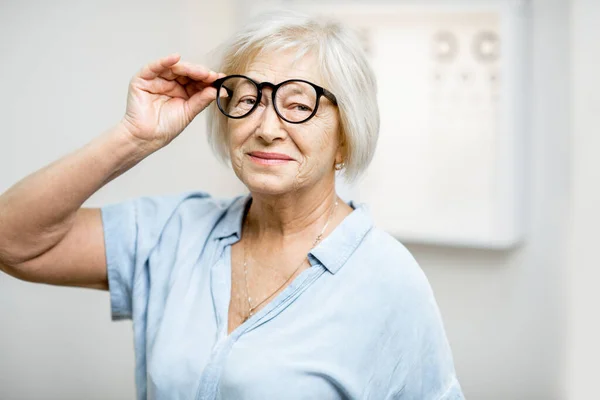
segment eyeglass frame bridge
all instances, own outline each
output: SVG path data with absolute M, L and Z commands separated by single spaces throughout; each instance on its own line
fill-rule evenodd
M 257 89 L 257 100 L 249 112 L 241 116 L 234 117 L 227 114 L 222 108 L 219 97 L 216 99 L 218 108 L 226 117 L 234 119 L 239 119 L 247 117 L 256 110 L 262 98 L 262 90 L 265 86 L 271 88 L 272 92 L 272 103 L 277 115 L 286 122 L 293 124 L 297 124 L 304 123 L 311 119 L 316 113 L 319 107 L 321 96 L 324 96 L 335 105 L 337 106 L 337 99 L 333 93 L 326 89 L 311 82 L 301 79 L 291 79 L 275 84 L 268 82 L 263 82 L 259 83 L 245 75 L 235 74 L 220 78 L 212 82 L 211 86 L 217 89 L 217 93 L 224 81 L 230 78 L 243 78 L 247 79 L 253 83 Z M 285 118 L 280 112 L 277 107 L 275 95 L 278 89 L 285 84 L 291 82 L 302 82 L 308 84 L 314 88 L 317 96 L 314 110 L 307 118 L 301 121 L 291 121 Z M 229 91 L 229 89 L 225 86 L 225 90 Z

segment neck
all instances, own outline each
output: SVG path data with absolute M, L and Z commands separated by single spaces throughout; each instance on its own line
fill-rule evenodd
M 260 240 L 264 240 L 276 246 L 300 240 L 305 241 L 309 239 L 312 241 L 321 231 L 331 216 L 331 221 L 325 234 L 333 228 L 335 216 L 331 212 L 336 201 L 343 203 L 337 196 L 334 184 L 327 189 L 312 190 L 306 192 L 296 191 L 282 195 L 266 195 L 258 193 L 252 193 L 252 202 L 248 214 L 246 224 L 252 236 Z

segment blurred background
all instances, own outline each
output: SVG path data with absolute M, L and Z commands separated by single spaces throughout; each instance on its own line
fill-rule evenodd
M 211 65 L 209 52 L 229 36 L 250 14 L 276 7 L 298 8 L 337 16 L 358 29 L 378 75 L 382 118 L 381 140 L 371 172 L 356 186 L 339 185 L 341 193 L 369 203 L 379 224 L 400 239 L 418 260 L 434 289 L 454 355 L 457 372 L 468 400 L 520 399 L 600 399 L 597 388 L 600 354 L 598 244 L 600 189 L 600 116 L 600 4 L 597 0 L 397 1 L 285 1 L 196 0 L 0 1 L 0 117 L 0 193 L 34 171 L 75 150 L 118 122 L 123 115 L 129 78 L 145 63 L 176 51 L 186 60 Z M 0 399 L 131 399 L 135 397 L 133 339 L 131 321 L 111 322 L 108 292 L 25 283 L 0 274 Z M 245 192 L 229 168 L 218 163 L 205 142 L 205 120 L 201 114 L 175 141 L 96 193 L 84 206 L 99 206 L 137 196 L 203 190 L 221 198 Z M 401 92 L 397 116 L 390 109 L 389 98 Z

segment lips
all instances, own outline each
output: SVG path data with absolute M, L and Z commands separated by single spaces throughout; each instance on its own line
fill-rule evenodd
M 267 160 L 276 160 L 289 161 L 293 161 L 294 159 L 289 156 L 285 154 L 272 152 L 265 152 L 256 151 L 248 153 L 253 157 L 254 157 Z

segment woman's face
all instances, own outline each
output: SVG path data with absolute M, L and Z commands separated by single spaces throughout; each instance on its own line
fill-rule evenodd
M 334 184 L 334 164 L 341 161 L 338 110 L 325 96 L 320 98 L 317 113 L 308 121 L 298 124 L 289 123 L 279 118 L 272 104 L 272 89 L 265 87 L 262 94 L 261 103 L 249 116 L 239 119 L 228 119 L 229 148 L 233 168 L 236 174 L 252 193 L 259 193 L 275 195 L 313 187 L 321 188 Z M 294 63 L 294 52 L 261 55 L 249 65 L 248 70 L 240 72 L 259 83 L 267 81 L 275 84 L 291 79 L 303 79 L 326 88 L 316 68 L 316 61 L 310 54 Z

